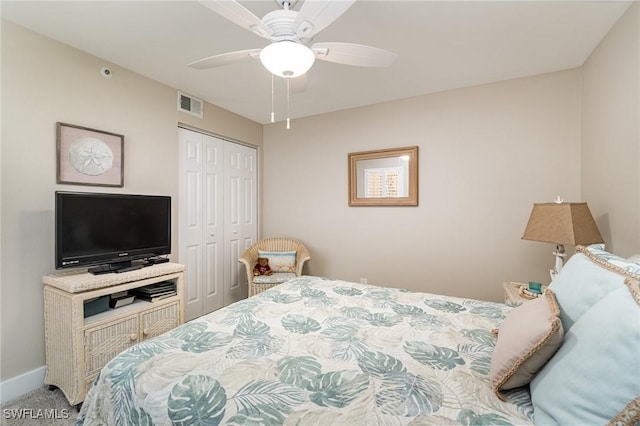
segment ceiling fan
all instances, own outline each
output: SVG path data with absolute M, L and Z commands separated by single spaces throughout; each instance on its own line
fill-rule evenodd
M 204 69 L 222 66 L 249 58 L 259 58 L 265 67 L 274 75 L 288 79 L 303 75 L 310 69 L 315 59 L 341 64 L 366 67 L 388 67 L 396 60 L 397 54 L 379 48 L 358 44 L 339 42 L 326 42 L 310 44 L 314 36 L 332 23 L 351 7 L 355 0 L 305 0 L 298 12 L 292 9 L 299 0 L 274 0 L 282 8 L 268 13 L 261 19 L 235 0 L 199 0 L 202 4 L 230 21 L 270 41 L 269 45 L 261 49 L 253 49 L 230 52 L 212 56 L 188 64 L 191 68 Z

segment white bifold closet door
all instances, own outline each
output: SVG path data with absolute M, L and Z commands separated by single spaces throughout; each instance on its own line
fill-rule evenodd
M 190 320 L 247 297 L 247 278 L 243 266 L 238 262 L 238 258 L 246 248 L 255 243 L 257 236 L 257 149 L 183 128 L 179 128 L 179 164 L 178 231 L 179 262 L 186 265 L 185 280 L 185 320 Z

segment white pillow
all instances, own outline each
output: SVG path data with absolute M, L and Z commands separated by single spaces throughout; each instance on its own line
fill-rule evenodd
M 511 311 L 500 326 L 497 340 L 492 356 L 490 368 L 490 377 L 494 391 L 499 398 L 505 400 L 501 391 L 523 386 L 527 384 L 534 378 L 536 374 L 556 352 L 563 342 L 563 330 L 559 315 L 559 309 L 554 294 L 551 290 L 547 290 L 541 297 L 528 301 Z

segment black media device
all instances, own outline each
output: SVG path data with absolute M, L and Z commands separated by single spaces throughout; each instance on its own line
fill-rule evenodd
M 167 196 L 98 193 L 64 192 L 58 191 L 55 195 L 55 269 L 95 265 L 88 271 L 95 274 L 132 270 L 140 268 L 148 264 L 163 263 L 157 256 L 170 254 L 171 246 L 171 197 Z M 132 262 L 141 259 L 155 258 L 152 262 Z

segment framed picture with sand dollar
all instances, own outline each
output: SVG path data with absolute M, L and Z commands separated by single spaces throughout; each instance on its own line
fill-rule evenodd
M 123 187 L 124 141 L 124 135 L 58 122 L 57 127 L 57 183 L 66 184 L 101 186 Z

